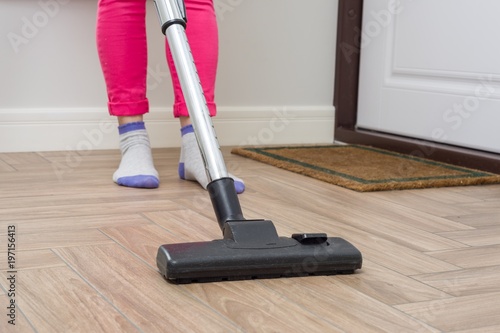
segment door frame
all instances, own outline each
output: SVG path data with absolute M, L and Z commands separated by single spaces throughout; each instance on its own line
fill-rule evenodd
M 491 172 L 500 173 L 500 154 L 493 153 L 439 143 L 408 137 L 383 133 L 374 131 L 356 129 L 360 63 L 362 22 L 363 6 L 363 0 L 339 0 L 335 72 L 334 96 L 335 118 L 334 138 L 336 142 L 366 145 L 452 164 Z

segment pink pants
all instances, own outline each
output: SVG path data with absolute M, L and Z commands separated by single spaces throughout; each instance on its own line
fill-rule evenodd
M 107 88 L 109 114 L 117 116 L 133 116 L 145 114 L 149 111 L 149 103 L 146 95 L 147 69 L 146 10 L 146 0 L 99 0 L 98 5 L 97 30 L 97 48 Z M 216 106 L 214 102 L 214 95 L 218 56 L 218 29 L 212 0 L 185 0 L 188 22 L 186 32 L 211 115 L 215 116 Z M 166 42 L 166 53 L 173 84 L 175 98 L 173 108 L 175 117 L 184 117 L 189 116 L 181 88 L 169 49 Z M 158 31 L 160 26 L 158 22 Z

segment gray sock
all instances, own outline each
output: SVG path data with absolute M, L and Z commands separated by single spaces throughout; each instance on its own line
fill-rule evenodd
M 149 139 L 143 122 L 135 122 L 123 125 L 119 127 L 120 137 L 120 147 L 122 155 L 120 166 L 113 176 L 113 180 L 118 184 L 123 186 L 139 188 L 157 188 L 159 185 L 159 176 L 154 166 Z
M 188 125 L 181 129 L 182 139 L 181 153 L 178 171 L 181 179 L 196 181 L 206 190 L 208 183 L 208 178 L 206 172 L 205 167 L 194 132 L 192 125 Z M 245 184 L 241 179 L 229 173 L 229 177 L 233 178 L 237 194 L 242 193 L 245 189 Z

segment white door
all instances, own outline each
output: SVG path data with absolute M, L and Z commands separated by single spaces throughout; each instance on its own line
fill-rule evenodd
M 369 0 L 364 2 L 361 55 L 359 98 L 357 128 L 371 130 L 486 151 L 500 153 L 500 0 Z

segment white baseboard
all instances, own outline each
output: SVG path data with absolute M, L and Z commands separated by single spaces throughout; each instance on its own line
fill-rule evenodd
M 23 152 L 116 149 L 118 145 L 117 125 L 115 118 L 108 115 L 105 109 L 97 108 L 73 109 L 0 109 L 0 152 Z M 229 146 L 293 144 L 316 144 L 333 143 L 334 119 L 334 106 L 314 106 L 294 107 L 219 107 L 218 115 L 212 119 L 221 146 Z M 173 118 L 171 108 L 156 108 L 144 117 L 153 148 L 180 146 L 179 122 Z

